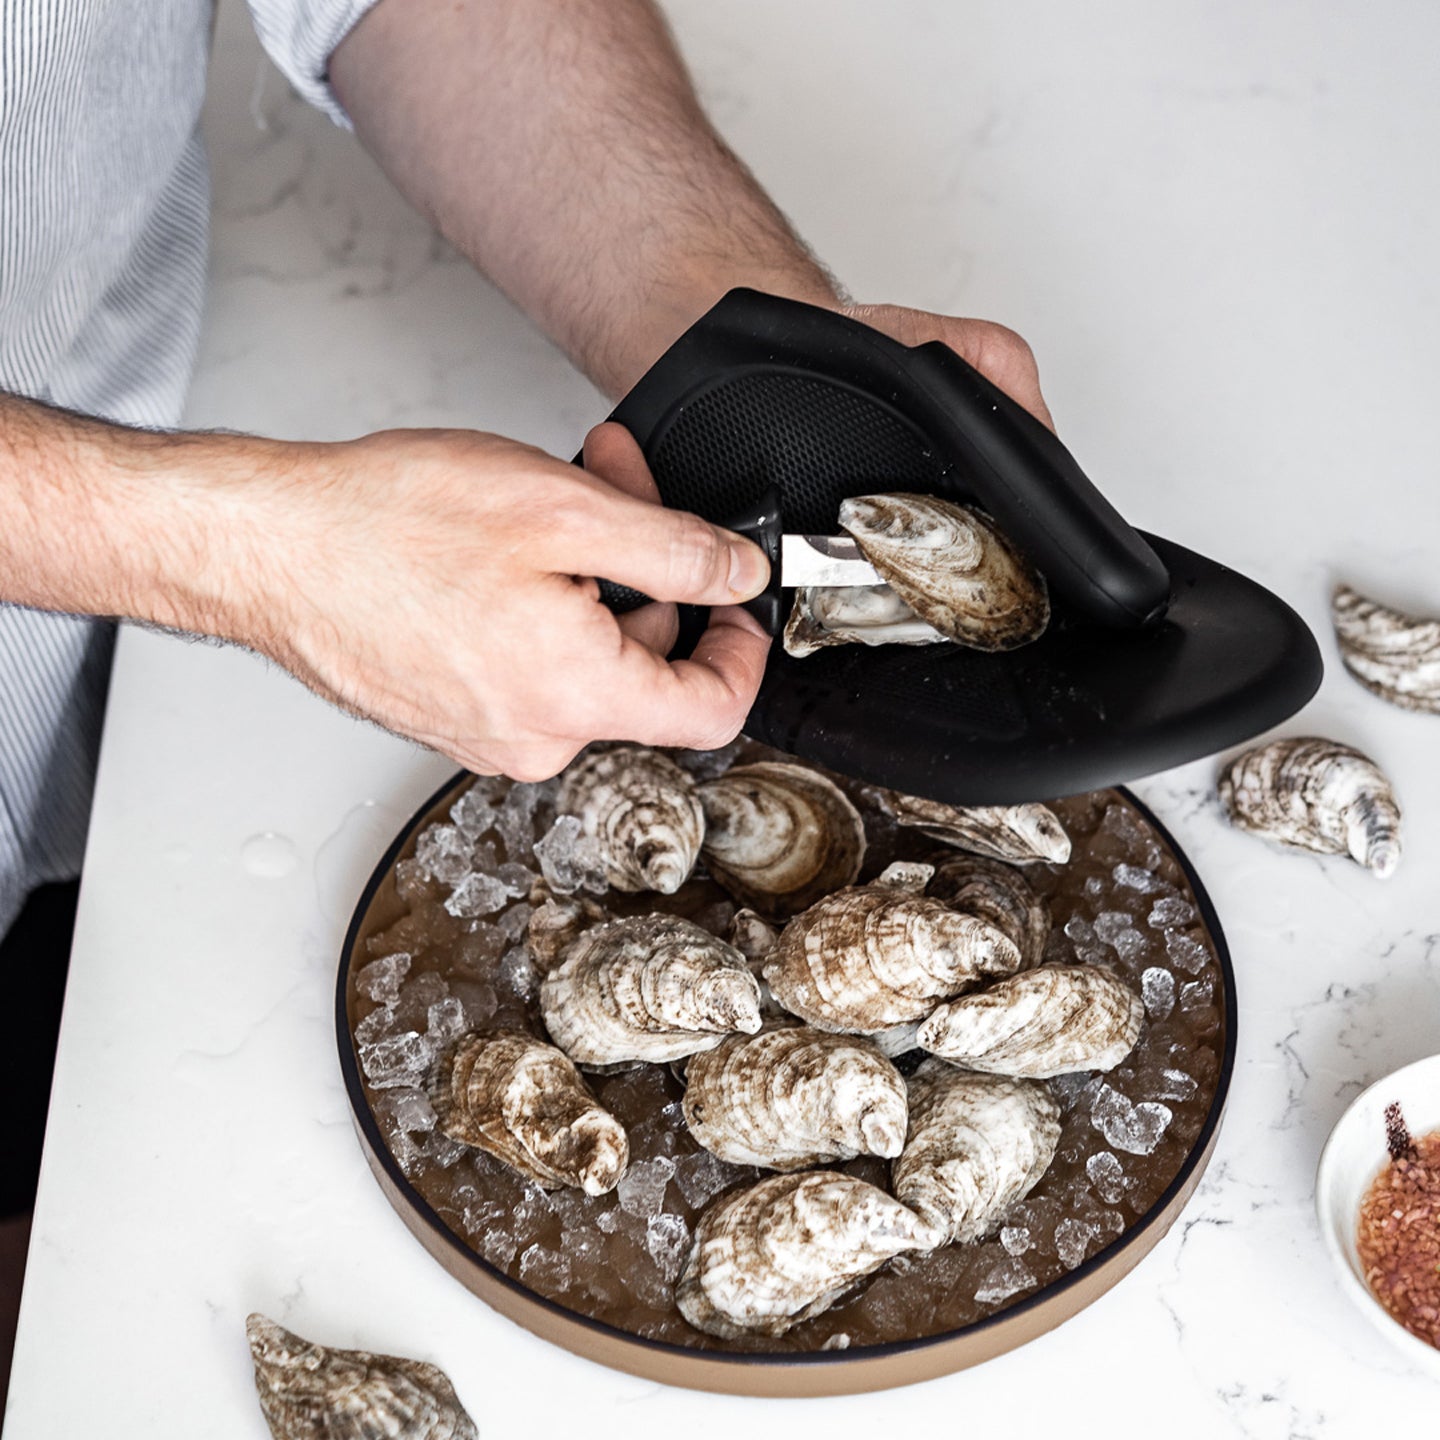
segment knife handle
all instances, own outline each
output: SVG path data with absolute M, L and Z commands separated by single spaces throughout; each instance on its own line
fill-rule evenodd
M 743 603 L 743 607 L 773 636 L 779 635 L 784 626 L 785 614 L 781 592 L 780 550 L 783 521 L 779 491 L 771 484 L 761 495 L 758 500 L 737 514 L 715 523 L 750 540 L 762 549 L 770 563 L 770 582 L 762 593 Z M 601 578 L 598 582 L 601 602 L 615 614 L 623 614 L 649 602 L 651 598 L 636 590 Z

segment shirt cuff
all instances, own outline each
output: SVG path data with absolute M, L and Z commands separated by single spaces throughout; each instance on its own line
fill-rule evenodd
M 378 0 L 248 0 L 253 25 L 264 49 L 298 94 L 345 129 L 352 128 L 349 118 L 330 86 L 328 71 L 331 54 Z

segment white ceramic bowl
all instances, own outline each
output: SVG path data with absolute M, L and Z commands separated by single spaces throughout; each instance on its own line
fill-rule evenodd
M 1410 1064 L 1371 1085 L 1354 1100 L 1332 1130 L 1321 1156 L 1316 1180 L 1316 1204 L 1322 1239 L 1335 1264 L 1342 1288 L 1380 1332 L 1417 1367 L 1440 1379 L 1440 1350 L 1417 1338 L 1389 1316 L 1365 1285 L 1357 1252 L 1356 1233 L 1359 1207 L 1368 1188 L 1388 1159 L 1383 1112 L 1391 1102 L 1399 1102 L 1408 1129 L 1417 1136 L 1440 1128 L 1440 1054 Z

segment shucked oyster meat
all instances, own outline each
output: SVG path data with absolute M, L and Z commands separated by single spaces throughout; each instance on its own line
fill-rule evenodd
M 674 1296 L 682 1316 L 699 1330 L 728 1339 L 754 1333 L 777 1336 L 833 1305 L 854 1283 L 900 1253 L 930 1249 L 940 1242 L 940 1231 L 878 1188 L 839 1172 L 820 1170 L 773 1177 L 717 1202 L 703 1213 Z
M 445 1373 L 432 1364 L 399 1357 L 328 1347 L 308 1342 L 260 1314 L 251 1314 L 246 1321 L 258 1400 L 274 1440 L 402 1440 L 476 1440 L 479 1431 L 459 1401 Z
M 682 1110 L 691 1133 L 707 1149 L 726 1161 L 787 1171 L 864 1154 L 892 1157 L 899 1154 L 905 1138 L 907 1107 L 905 1083 L 888 1059 L 863 1039 L 792 1025 L 751 1036 L 733 1037 L 689 1061 Z
M 1143 1000 L 1119 977 L 1097 965 L 1044 966 L 1014 974 L 985 989 L 938 1006 L 920 1026 L 917 1035 L 920 1047 L 968 1069 L 1018 1077 L 1045 1078 L 1081 1070 L 1110 1070 L 1120 1063 L 1136 1044 L 1144 1016 Z
M 926 1220 L 945 1230 L 947 1242 L 980 1240 L 993 1230 L 1007 1209 L 1026 1195 L 1043 1176 L 1055 1154 L 1061 1128 L 1058 1105 L 1043 1082 L 994 1075 L 966 1073 L 940 1060 L 927 1060 L 909 1079 L 909 1133 L 903 1152 L 891 1167 L 894 1195 Z
M 1002 806 L 958 806 L 878 788 L 874 792 L 880 805 L 901 825 L 913 828 L 932 838 L 966 851 L 1015 864 L 1045 861 L 1064 863 L 1070 858 L 1071 842 L 1058 817 L 1045 805 L 1036 803 Z
M 1337 586 L 1332 599 L 1332 617 L 1343 662 L 1352 675 L 1373 692 L 1397 706 L 1440 714 L 1440 618 L 1423 618 L 1392 609 L 1362 596 L 1349 586 Z
M 690 921 L 664 914 L 609 921 L 585 932 L 565 950 L 559 963 L 545 976 L 540 989 L 540 1009 L 551 1038 L 578 1064 L 597 1066 L 633 1061 L 667 1062 L 715 1046 L 728 1034 L 760 1030 L 760 989 L 740 952 Z
M 1233 824 L 1267 839 L 1328 854 L 1347 854 L 1382 879 L 1394 872 L 1401 856 L 1400 811 L 1391 784 L 1375 763 L 1355 749 L 1327 739 L 1311 737 L 1278 740 L 1241 753 L 1222 772 L 1218 787 L 1222 805 Z
M 869 586 L 831 587 L 819 586 L 799 587 L 783 636 L 784 650 L 793 657 L 802 658 L 828 646 L 853 643 L 869 645 L 924 645 L 944 642 L 948 637 L 925 620 L 921 619 L 888 584 Z
M 623 745 L 584 756 L 565 772 L 557 798 L 557 813 L 578 818 L 582 835 L 595 844 L 607 879 L 614 888 L 628 892 L 652 890 L 671 895 L 687 880 L 699 854 L 704 831 L 704 815 L 690 775 L 658 750 Z
M 702 855 L 711 874 L 736 900 L 764 914 L 784 918 L 799 912 L 827 893 L 853 883 L 860 870 L 867 847 L 862 817 L 833 781 L 806 766 L 782 762 L 764 761 L 735 767 L 698 787 L 706 825 Z
M 438 1057 L 430 1078 L 429 1093 L 441 1131 L 451 1138 L 488 1152 L 544 1187 L 574 1186 L 593 1196 L 612 1190 L 628 1165 L 629 1149 L 625 1129 L 594 1098 L 572 1062 L 557 1048 L 518 1030 L 462 1035 Z
M 981 918 L 957 911 L 938 901 L 879 885 L 855 887 L 835 892 L 789 922 L 765 962 L 763 976 L 781 1005 L 819 1028 L 868 1034 L 923 1016 L 938 1003 L 989 976 L 1012 972 L 1020 962 L 1019 949 L 1004 933 Z

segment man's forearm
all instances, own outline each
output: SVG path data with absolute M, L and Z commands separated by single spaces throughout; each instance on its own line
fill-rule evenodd
M 690 322 L 732 286 L 746 284 L 818 303 L 835 301 L 833 283 L 703 115 L 662 17 L 648 0 L 381 0 L 332 56 L 331 78 L 363 141 L 399 186 L 467 256 L 534 317 L 609 394 L 620 395 Z

